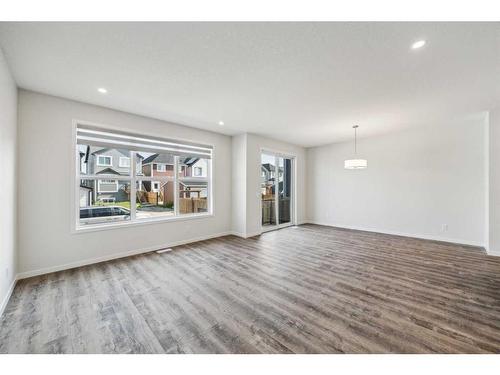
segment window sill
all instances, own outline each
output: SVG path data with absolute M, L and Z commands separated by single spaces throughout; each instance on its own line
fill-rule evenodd
M 116 223 L 110 223 L 94 225 L 78 226 L 72 229 L 72 234 L 77 234 L 116 229 L 122 228 L 126 228 L 145 225 L 156 224 L 171 222 L 193 220 L 208 218 L 216 216 L 212 213 L 205 213 L 201 214 L 188 214 L 180 216 L 171 217 L 154 219 L 147 219 L 137 220 L 133 222 L 129 221 Z

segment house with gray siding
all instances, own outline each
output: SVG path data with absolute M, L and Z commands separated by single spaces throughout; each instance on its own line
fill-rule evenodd
M 114 149 L 91 146 L 88 146 L 85 151 L 80 151 L 80 163 L 81 175 L 102 175 L 107 178 L 96 180 L 81 180 L 80 187 L 80 206 L 86 206 L 91 205 L 97 202 L 106 203 L 129 201 L 130 187 L 128 182 L 115 179 L 112 176 L 125 176 L 130 174 L 130 151 L 123 149 Z M 138 175 L 142 174 L 142 161 L 144 157 L 136 152 L 137 171 Z

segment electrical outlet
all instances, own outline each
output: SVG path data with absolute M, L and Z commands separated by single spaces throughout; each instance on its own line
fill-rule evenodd
M 441 231 L 443 232 L 447 232 L 448 230 L 448 224 L 442 224 Z

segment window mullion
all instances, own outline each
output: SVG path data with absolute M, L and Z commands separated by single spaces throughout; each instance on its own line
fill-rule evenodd
M 178 180 L 179 180 L 178 176 L 179 172 L 179 156 L 174 156 L 174 212 L 175 216 L 179 216 L 179 185 Z
M 135 221 L 136 217 L 136 195 L 137 195 L 136 191 L 137 187 L 136 176 L 137 173 L 136 168 L 136 154 L 134 151 L 130 151 L 131 170 L 130 193 L 130 205 L 131 221 Z
M 211 159 L 207 161 L 207 190 L 208 208 L 208 212 L 213 215 L 213 187 L 212 180 L 213 182 L 212 175 L 212 159 Z

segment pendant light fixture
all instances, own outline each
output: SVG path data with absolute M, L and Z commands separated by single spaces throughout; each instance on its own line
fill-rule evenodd
M 367 167 L 367 160 L 365 159 L 360 159 L 356 158 L 357 153 L 357 131 L 358 125 L 354 125 L 353 128 L 355 133 L 354 152 L 355 150 L 354 156 L 355 158 L 345 160 L 344 167 L 346 169 L 366 169 Z

